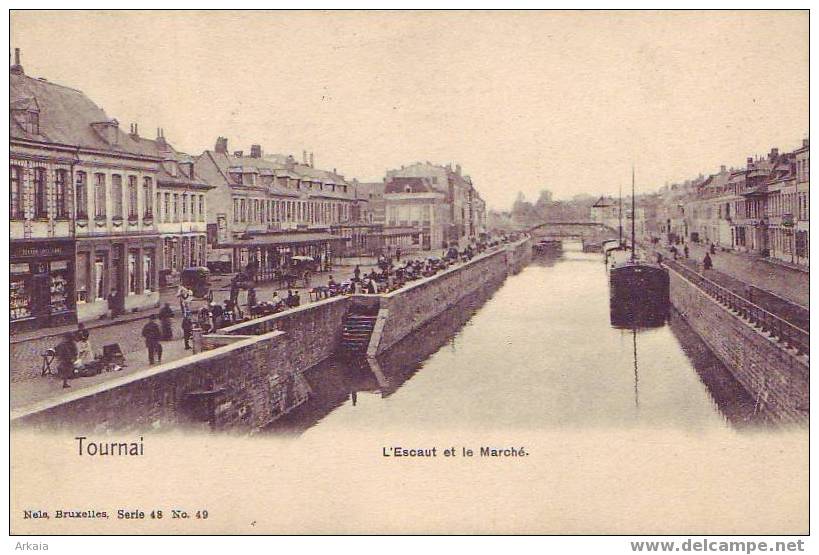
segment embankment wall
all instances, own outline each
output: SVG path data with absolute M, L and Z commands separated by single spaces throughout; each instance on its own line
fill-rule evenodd
M 754 398 L 758 410 L 762 411 L 774 421 L 804 423 L 808 420 L 809 396 L 809 368 L 807 359 L 786 348 L 780 343 L 714 299 L 673 269 L 669 269 L 671 302 L 679 313 Z
M 62 429 L 93 431 L 155 430 L 186 425 L 218 429 L 255 430 L 274 420 L 297 393 L 295 379 L 299 373 L 330 356 L 338 343 L 348 298 L 333 298 L 268 317 L 222 329 L 217 337 L 203 337 L 204 352 L 176 361 L 149 368 L 12 413 L 12 423 L 51 430 Z
M 221 329 L 219 334 L 202 338 L 203 353 L 135 372 L 94 386 L 76 390 L 12 412 L 12 425 L 54 430 L 93 432 L 158 430 L 186 426 L 225 430 L 252 431 L 263 427 L 294 405 L 305 393 L 301 373 L 333 355 L 339 346 L 345 317 L 353 304 L 364 304 L 387 315 L 382 323 L 377 353 L 381 353 L 466 296 L 481 289 L 499 287 L 509 273 L 519 271 L 531 257 L 531 243 L 525 240 L 476 257 L 467 264 L 455 267 L 390 294 L 331 298 Z
M 477 256 L 465 265 L 452 268 L 432 277 L 414 283 L 402 289 L 382 296 L 380 306 L 380 319 L 384 321 L 377 324 L 368 354 L 380 355 L 418 328 L 437 316 L 466 296 L 484 288 L 498 288 L 509 274 L 518 272 L 531 258 L 531 240 L 525 239 L 495 251 Z

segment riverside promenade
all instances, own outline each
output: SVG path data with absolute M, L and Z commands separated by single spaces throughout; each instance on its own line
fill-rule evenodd
M 807 309 L 809 305 L 809 274 L 804 270 L 796 269 L 761 256 L 745 253 L 722 252 L 718 250 L 712 257 L 713 269 L 705 272 L 708 277 L 739 294 L 744 294 L 744 287 L 751 285 L 770 292 Z M 689 256 L 686 260 L 682 253 L 683 248 L 680 244 L 679 249 L 677 261 L 701 270 L 707 248 L 688 242 Z M 667 247 L 661 245 L 660 252 L 667 258 L 673 258 Z M 659 250 L 654 246 L 647 246 L 652 250 Z
M 125 376 L 149 367 L 147 349 L 140 333 L 149 316 L 158 312 L 159 308 L 120 316 L 112 320 L 105 319 L 86 323 L 94 351 L 100 351 L 104 345 L 118 343 L 126 358 L 126 364 L 121 370 L 90 377 L 76 378 L 70 381 L 72 387 L 66 390 L 61 387 L 62 381 L 52 376 L 41 376 L 42 353 L 58 344 L 61 334 L 76 331 L 77 325 L 70 325 L 42 329 L 12 336 L 10 348 L 10 372 L 12 385 L 9 405 L 14 409 L 74 390 L 98 385 L 112 379 Z M 191 355 L 191 350 L 185 350 L 181 327 L 181 314 L 176 294 L 176 287 L 167 287 L 160 290 L 160 307 L 167 303 L 173 308 L 175 316 L 172 320 L 173 340 L 163 341 L 163 363 L 179 360 Z M 350 277 L 357 262 L 361 262 L 360 266 L 362 273 L 371 271 L 374 267 L 370 258 L 346 260 L 329 271 L 312 274 L 311 285 L 325 285 L 331 274 L 339 281 Z M 212 278 L 214 302 L 220 303 L 229 297 L 229 284 L 231 275 L 219 275 Z M 259 302 L 270 299 L 275 291 L 281 296 L 286 296 L 288 290 L 280 288 L 277 281 L 258 283 L 255 288 Z M 302 305 L 310 304 L 309 289 L 301 285 L 290 289 L 299 293 Z M 410 258 L 424 257 L 441 254 L 437 252 L 419 251 L 406 255 Z M 246 291 L 241 291 L 240 299 L 241 308 L 246 309 Z M 205 306 L 205 301 L 194 301 L 193 306 L 194 310 Z

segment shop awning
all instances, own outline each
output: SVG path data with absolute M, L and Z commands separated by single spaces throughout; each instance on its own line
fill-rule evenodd
M 253 238 L 242 240 L 236 240 L 218 245 L 219 248 L 241 248 L 271 246 L 280 246 L 347 241 L 348 238 L 338 236 L 327 233 L 282 233 L 284 234 L 260 235 L 251 237 Z

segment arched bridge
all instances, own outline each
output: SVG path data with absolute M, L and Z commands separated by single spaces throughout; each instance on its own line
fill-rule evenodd
M 617 230 L 599 222 L 585 221 L 552 221 L 539 224 L 527 229 L 535 242 L 546 240 L 581 239 L 585 249 L 594 250 L 601 247 L 604 241 L 618 238 L 619 234 Z

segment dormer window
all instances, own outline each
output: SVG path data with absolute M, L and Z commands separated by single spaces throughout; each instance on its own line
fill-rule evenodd
M 165 160 L 163 163 L 163 167 L 166 172 L 173 177 L 178 177 L 178 170 L 177 166 L 175 162 L 171 160 Z
M 30 133 L 35 135 L 40 133 L 39 128 L 39 112 L 37 111 L 30 110 L 26 112 L 26 130 Z

